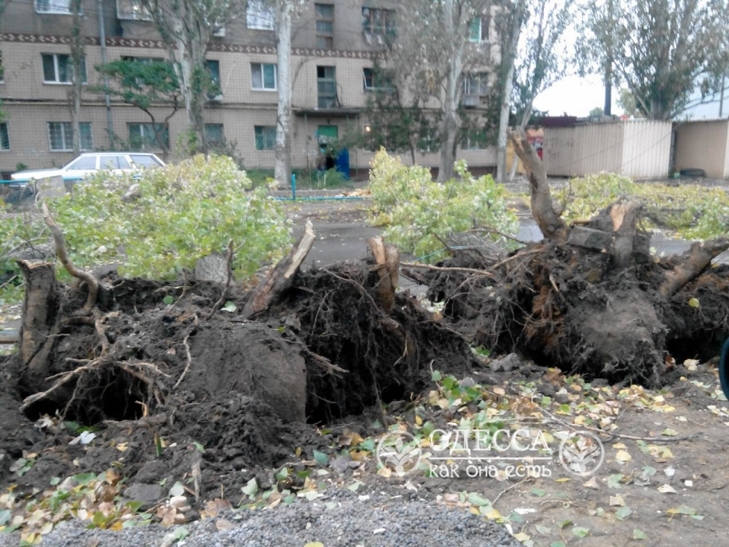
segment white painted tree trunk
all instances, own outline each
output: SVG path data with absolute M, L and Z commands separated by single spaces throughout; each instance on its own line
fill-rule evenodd
M 526 0 L 516 0 L 515 10 L 506 51 L 502 51 L 502 63 L 506 63 L 506 71 L 504 76 L 502 101 L 500 110 L 499 125 L 497 141 L 497 182 L 506 183 L 507 169 L 506 154 L 507 150 L 508 128 L 512 90 L 513 86 L 514 62 L 517 50 L 519 37 L 525 9 Z
M 72 72 L 71 105 L 72 131 L 72 144 L 74 156 L 78 156 L 81 151 L 80 118 L 81 100 L 83 81 L 83 74 L 81 68 L 84 61 L 84 38 L 82 35 L 82 28 L 83 22 L 81 0 L 74 0 L 71 7 L 73 16 L 72 26 L 71 49 Z
M 276 13 L 277 49 L 277 78 L 278 94 L 274 176 L 281 186 L 289 185 L 291 179 L 291 135 L 292 94 L 291 59 L 291 48 L 293 5 L 291 0 L 278 0 Z

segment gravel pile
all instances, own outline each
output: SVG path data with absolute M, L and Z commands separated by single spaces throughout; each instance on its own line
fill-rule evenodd
M 244 511 L 230 511 L 212 519 L 198 521 L 185 525 L 190 535 L 174 544 L 180 547 L 212 547 L 235 546 L 258 547 L 302 547 L 309 542 L 319 542 L 326 547 L 347 546 L 440 547 L 445 544 L 451 547 L 518 547 L 522 545 L 511 537 L 504 527 L 488 521 L 461 508 L 449 509 L 436 503 L 381 495 L 361 496 L 348 491 L 341 491 L 312 502 L 303 501 L 270 510 Z M 44 538 L 42 546 L 65 547 L 85 547 L 158 546 L 165 545 L 165 538 L 174 528 L 164 528 L 158 525 L 128 529 L 118 532 L 85 529 L 81 522 L 65 522 Z M 18 545 L 17 535 L 0 535 L 0 546 Z

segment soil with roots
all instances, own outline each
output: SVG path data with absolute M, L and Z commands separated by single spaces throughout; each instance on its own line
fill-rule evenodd
M 59 328 L 49 359 L 47 378 L 40 384 L 23 369 L 17 354 L 7 359 L 0 401 L 0 426 L 5 432 L 0 441 L 0 484 L 18 483 L 21 488 L 47 483 L 49 478 L 117 466 L 131 483 L 150 484 L 190 474 L 197 465 L 202 471 L 198 479 L 202 496 L 230 489 L 235 492 L 260 470 L 259 485 L 271 482 L 264 471 L 294 458 L 295 450 L 311 458 L 313 450 L 331 444 L 333 433 L 324 435 L 315 426 L 360 414 L 394 400 L 407 400 L 425 390 L 434 369 L 459 375 L 468 374 L 475 362 L 465 338 L 436 323 L 411 297 L 397 294 L 393 312 L 385 313 L 375 301 L 377 277 L 368 264 L 358 263 L 298 273 L 291 287 L 271 309 L 252 320 L 240 315 L 250 295 L 233 286 L 227 291 L 225 308 L 211 313 L 225 286 L 219 284 L 190 282 L 162 283 L 139 279 L 105 279 L 113 298 L 90 314 L 79 314 L 87 293 L 62 286 L 59 301 Z M 44 454 L 21 478 L 9 471 L 10 464 L 29 452 Z M 68 444 L 81 430 L 69 430 L 68 425 L 91 428 L 99 438 L 89 445 Z M 33 423 L 45 415 L 55 420 L 41 431 Z M 46 394 L 28 404 L 28 396 Z M 57 387 L 58 380 L 69 377 L 69 381 Z

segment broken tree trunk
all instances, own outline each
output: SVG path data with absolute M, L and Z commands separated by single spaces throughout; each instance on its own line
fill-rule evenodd
M 614 239 L 612 252 L 617 268 L 625 268 L 634 263 L 634 243 L 636 236 L 636 227 L 639 216 L 642 209 L 642 203 L 635 201 L 616 203 L 610 209 L 609 214 L 613 224 Z
M 314 241 L 315 236 L 311 222 L 307 221 L 304 233 L 299 241 L 285 258 L 278 262 L 274 268 L 270 270 L 264 279 L 256 288 L 243 310 L 243 314 L 247 319 L 268 309 L 291 284 L 296 273 L 305 259 Z
M 688 251 L 683 254 L 679 264 L 674 267 L 673 270 L 667 273 L 665 281 L 660 286 L 659 291 L 663 296 L 669 298 L 678 292 L 681 288 L 701 274 L 703 270 L 707 268 L 711 262 L 711 260 L 729 248 L 729 238 L 719 238 L 719 239 L 703 242 L 695 242 Z
M 375 263 L 374 270 L 378 273 L 380 280 L 376 288 L 376 299 L 377 303 L 387 314 L 391 313 L 394 307 L 395 299 L 395 290 L 398 284 L 398 273 L 400 264 L 399 257 L 399 251 L 394 246 L 385 246 L 384 241 L 381 236 L 377 236 L 368 240 L 369 247 L 374 258 Z
M 48 375 L 50 363 L 49 359 L 57 331 L 57 315 L 59 307 L 59 289 L 55 274 L 55 269 L 52 263 L 21 260 L 17 262 L 25 279 L 25 293 L 22 312 L 19 352 L 21 362 L 20 385 L 26 388 L 36 390 L 42 385 Z
M 530 184 L 531 204 L 531 211 L 544 237 L 553 241 L 560 243 L 566 242 L 569 234 L 568 228 L 562 219 L 555 211 L 552 200 L 546 173 L 541 160 L 534 149 L 528 141 L 525 133 L 520 130 L 509 132 L 509 137 L 514 145 L 515 151 L 523 163 L 527 171 Z

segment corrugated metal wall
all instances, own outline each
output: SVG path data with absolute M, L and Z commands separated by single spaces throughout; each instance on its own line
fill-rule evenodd
M 637 120 L 633 121 L 588 124 L 571 128 L 545 128 L 543 160 L 548 176 L 581 176 L 605 171 L 619 173 L 639 179 L 664 177 L 668 173 L 671 137 L 671 123 Z
M 664 121 L 633 120 L 623 122 L 624 128 L 621 174 L 637 179 L 646 179 L 667 177 L 669 169 L 672 127 L 672 122 Z

